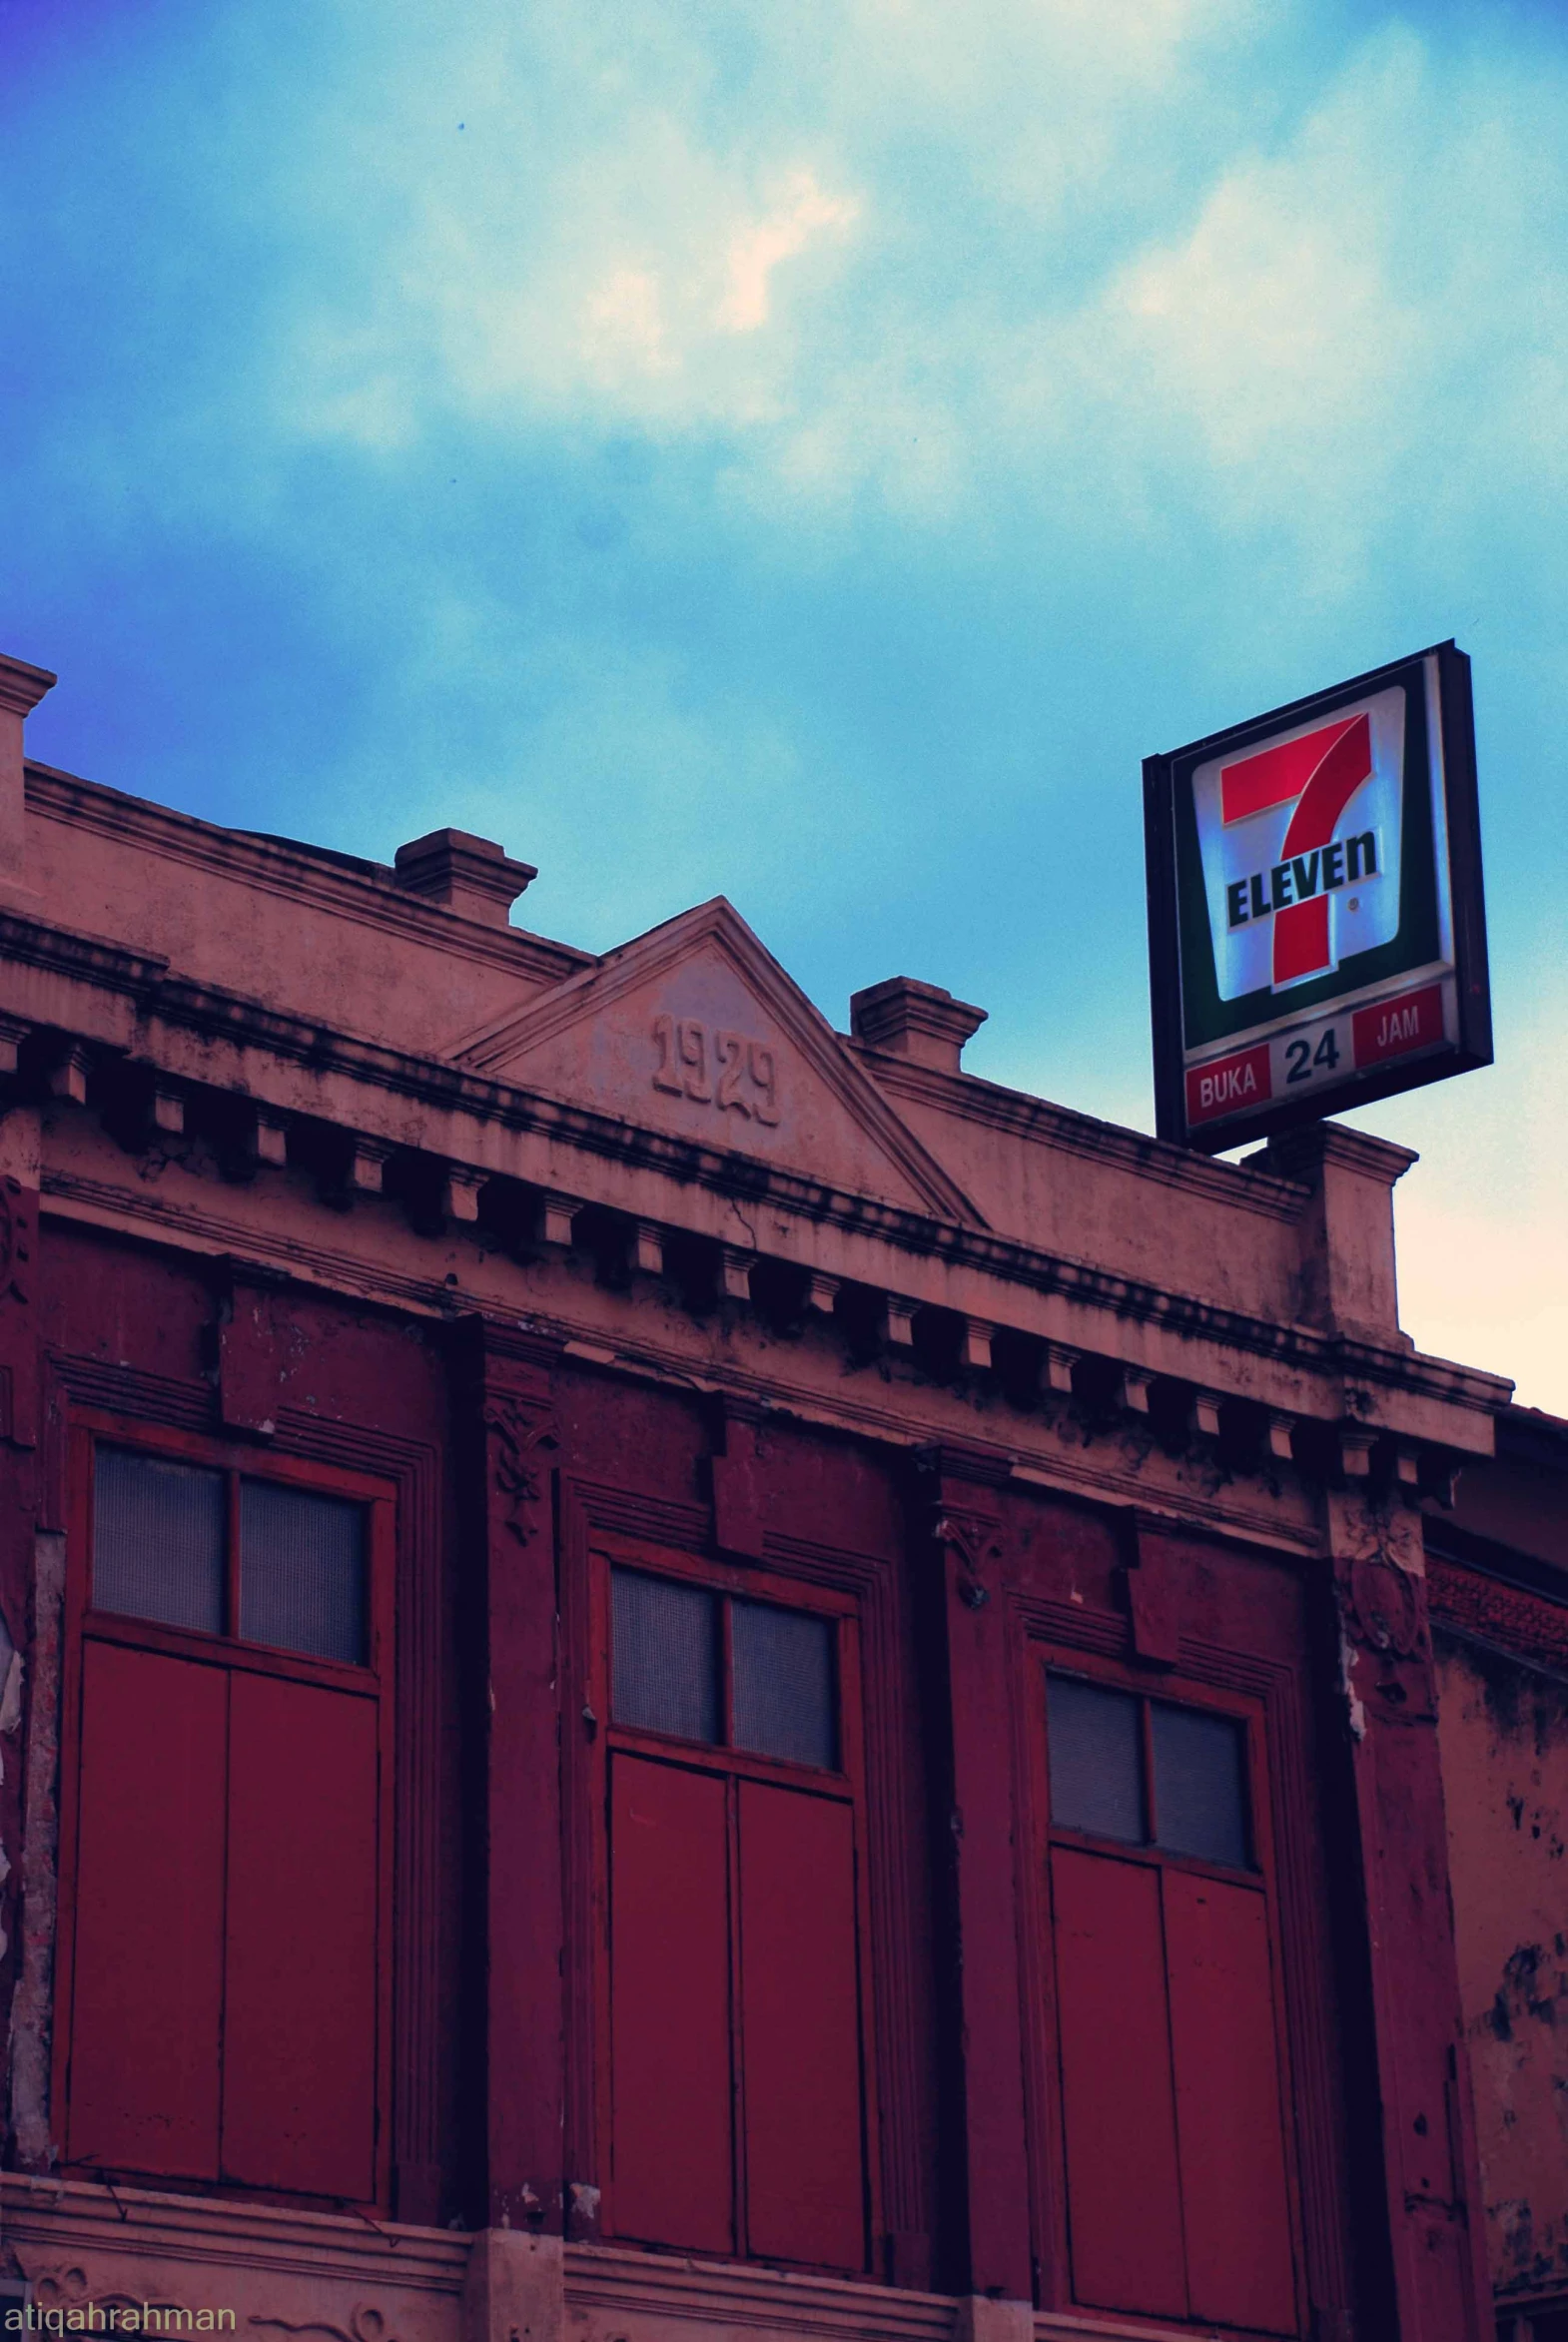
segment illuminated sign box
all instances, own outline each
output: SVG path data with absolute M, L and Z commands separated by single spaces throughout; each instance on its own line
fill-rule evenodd
M 1492 1061 L 1492 1052 L 1469 661 L 1450 641 L 1146 763 L 1144 769 L 1158 1133 L 1210 1154 Z

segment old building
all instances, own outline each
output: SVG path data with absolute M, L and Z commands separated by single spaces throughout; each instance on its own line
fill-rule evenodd
M 1496 1460 L 1461 1475 L 1454 1505 L 1426 1523 L 1427 1564 L 1437 1663 L 1439 1726 L 1463 2008 L 1476 2107 L 1480 2174 L 1503 2342 L 1568 2342 L 1568 1424 L 1516 1406 L 1498 1417 Z
M 723 900 L 597 958 L 507 924 L 532 871 L 484 841 L 440 830 L 379 864 L 201 822 L 22 760 L 22 720 L 53 678 L 0 662 L 0 1045 L 4 1058 L 0 1612 L 14 1652 L 0 1713 L 10 2107 L 3 2248 L 45 2307 L 107 2305 L 353 2342 L 708 2342 L 739 2328 L 823 2342 L 1045 2342 L 1052 2336 L 1245 2335 L 1481 2342 L 1493 2318 L 1468 2059 L 1486 1949 L 1449 1884 L 1488 1827 L 1443 1788 L 1483 1725 L 1438 1707 L 1427 1569 L 1458 1632 L 1469 1563 L 1440 1499 L 1492 1453 L 1506 1382 L 1417 1352 L 1397 1326 L 1390 1191 L 1409 1155 L 1332 1125 L 1218 1164 L 965 1075 L 960 1058 L 982 1012 L 903 977 L 869 986 L 836 1034 Z

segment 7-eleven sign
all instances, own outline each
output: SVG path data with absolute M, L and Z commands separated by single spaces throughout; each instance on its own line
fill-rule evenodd
M 1398 928 L 1404 693 L 1390 689 L 1327 722 L 1310 723 L 1246 755 L 1214 758 L 1193 772 L 1193 800 L 1219 996 L 1227 1001 L 1265 987 L 1276 993 L 1332 971 L 1347 956 L 1392 941 Z
M 1450 641 L 1144 762 L 1157 1115 L 1161 1137 L 1214 1152 L 1489 1061 L 1491 1045 L 1469 662 Z

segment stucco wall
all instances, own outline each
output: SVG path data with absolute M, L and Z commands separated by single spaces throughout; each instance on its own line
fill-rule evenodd
M 1445 1633 L 1437 1637 L 1440 1737 L 1464 2016 L 1469 2043 L 1493 2282 L 1505 2294 L 1568 2281 L 1568 1683 Z

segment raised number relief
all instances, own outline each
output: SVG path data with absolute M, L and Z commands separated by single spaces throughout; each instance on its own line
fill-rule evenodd
M 703 1022 L 662 1013 L 653 1020 L 652 1037 L 657 1057 L 651 1077 L 653 1089 L 714 1107 L 719 1113 L 732 1112 L 770 1128 L 780 1121 L 776 1060 L 772 1048 L 759 1040 L 728 1030 L 710 1030 Z

